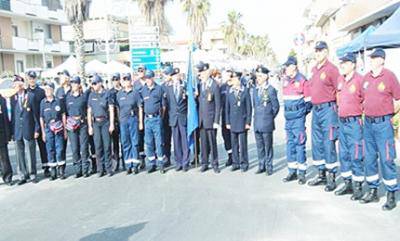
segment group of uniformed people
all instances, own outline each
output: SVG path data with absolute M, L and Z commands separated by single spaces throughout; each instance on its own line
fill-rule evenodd
M 111 79 L 112 88 L 108 89 L 99 75 L 90 75 L 90 86 L 86 87 L 79 76 L 70 76 L 67 70 L 59 73 L 60 85 L 56 90 L 53 82 L 38 86 L 36 72 L 27 72 L 27 82 L 21 76 L 15 76 L 14 85 L 17 92 L 10 100 L 11 112 L 7 111 L 6 99 L 0 96 L 0 155 L 4 183 L 12 185 L 12 174 L 7 145 L 11 139 L 16 142 L 16 154 L 20 177 L 18 184 L 22 185 L 29 181 L 38 182 L 36 166 L 36 143 L 39 147 L 44 175 L 52 180 L 65 178 L 67 140 L 72 152 L 72 158 L 76 177 L 88 177 L 96 172 L 101 177 L 107 174 L 111 177 L 121 166 L 128 174 L 137 173 L 147 167 L 148 174 L 158 170 L 163 174 L 171 163 L 171 143 L 173 139 L 175 165 L 176 171 L 188 171 L 191 165 L 187 136 L 188 90 L 184 77 L 178 68 L 168 65 L 162 71 L 161 82 L 156 81 L 156 73 L 140 66 L 132 79 L 131 74 L 114 74 Z M 356 72 L 356 56 L 349 52 L 340 59 L 341 73 L 328 59 L 328 45 L 320 40 L 315 47 L 316 65 L 309 80 L 298 70 L 296 57 L 289 57 L 284 64 L 283 84 L 282 91 L 285 122 L 288 174 L 282 181 L 287 182 L 298 180 L 298 184 L 305 184 L 307 167 L 306 148 L 306 116 L 312 112 L 312 126 L 311 133 L 313 165 L 319 170 L 316 178 L 307 182 L 311 186 L 325 185 L 325 191 L 330 192 L 336 190 L 336 180 L 339 169 L 345 185 L 334 193 L 338 195 L 352 194 L 351 199 L 366 203 L 379 201 L 378 191 L 379 181 L 378 162 L 387 192 L 387 200 L 382 209 L 391 210 L 396 206 L 395 193 L 398 189 L 396 166 L 394 161 L 396 157 L 393 126 L 391 121 L 395 112 L 393 100 L 400 100 L 400 86 L 394 74 L 384 67 L 385 53 L 382 49 L 375 49 L 370 56 L 372 65 L 372 70 L 363 77 Z M 273 133 L 275 129 L 274 121 L 280 109 L 277 91 L 269 82 L 269 70 L 263 66 L 256 67 L 250 79 L 238 70 L 228 69 L 221 72 L 211 69 L 209 64 L 201 62 L 197 66 L 197 84 L 193 89 L 198 107 L 199 123 L 197 134 L 199 138 L 201 172 L 205 172 L 211 167 L 216 174 L 220 172 L 217 142 L 217 131 L 220 127 L 228 159 L 225 165 L 230 166 L 232 171 L 240 170 L 245 173 L 249 167 L 247 135 L 250 129 L 254 131 L 258 157 L 258 168 L 255 174 L 273 175 Z M 364 194 L 362 190 L 364 178 L 370 190 Z M 29 159 L 26 158 L 25 147 L 29 150 Z

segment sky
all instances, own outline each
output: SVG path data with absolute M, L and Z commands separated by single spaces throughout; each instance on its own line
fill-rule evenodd
M 227 13 L 232 10 L 239 12 L 243 15 L 242 22 L 249 33 L 254 34 L 262 35 L 269 34 L 271 45 L 277 56 L 279 62 L 284 62 L 289 52 L 294 46 L 293 41 L 295 34 L 300 33 L 304 24 L 302 16 L 305 8 L 311 0 L 209 0 L 211 5 L 210 18 L 209 16 L 208 27 L 217 27 L 227 19 Z M 173 29 L 173 39 L 180 40 L 184 40 L 190 32 L 186 24 L 186 17 L 182 11 L 182 7 L 179 0 L 175 0 L 166 4 L 166 15 L 169 22 Z M 91 13 L 95 15 L 100 15 L 107 11 L 115 15 L 127 15 L 129 11 L 139 11 L 136 9 L 127 7 L 128 0 L 92 0 L 92 9 Z

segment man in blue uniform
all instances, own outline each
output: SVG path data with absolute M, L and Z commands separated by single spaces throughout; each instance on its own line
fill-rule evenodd
M 122 85 L 123 89 L 118 92 L 116 98 L 116 105 L 118 108 L 120 128 L 120 134 L 123 151 L 122 150 L 123 158 L 124 162 L 127 168 L 127 174 L 131 174 L 133 169 L 135 174 L 139 174 L 139 167 L 140 163 L 139 159 L 138 144 L 139 119 L 141 119 L 139 109 L 141 105 L 141 101 L 140 96 L 138 91 L 134 90 L 132 84 L 130 74 L 125 74 L 122 79 Z
M 113 133 L 111 135 L 112 152 L 113 168 L 114 171 L 118 171 L 120 162 L 120 145 L 119 141 L 120 135 L 120 128 L 118 118 L 117 110 L 115 110 L 115 119 L 114 117 L 115 123 L 115 129 Z M 114 103 L 116 100 L 118 92 L 122 90 L 121 83 L 121 77 L 119 73 L 114 73 L 111 79 L 112 81 L 112 87 L 110 90 L 110 92 L 114 99 Z M 122 169 L 125 170 L 125 164 L 126 163 L 122 162 Z
M 222 83 L 220 83 L 221 99 L 222 106 L 220 107 L 222 108 L 221 113 L 222 113 L 221 118 L 221 127 L 222 135 L 224 142 L 224 146 L 226 151 L 228 155 L 228 159 L 226 163 L 225 164 L 227 167 L 232 165 L 232 153 L 231 136 L 231 132 L 226 126 L 226 114 L 225 116 L 226 108 L 225 110 L 226 96 L 228 95 L 230 87 L 231 87 L 232 83 L 231 78 L 232 80 L 233 71 L 231 70 L 227 70 L 222 73 Z
M 141 96 L 143 104 L 144 121 L 145 135 L 144 137 L 146 146 L 146 156 L 150 165 L 147 173 L 151 173 L 157 170 L 157 165 L 158 165 L 162 174 L 166 173 L 165 172 L 165 168 L 163 148 L 162 141 L 162 119 L 165 113 L 165 109 L 166 105 L 165 99 L 164 92 L 161 86 L 154 82 L 154 78 L 155 76 L 154 72 L 150 70 L 146 70 L 144 77 L 146 83 L 141 92 Z
M 57 177 L 57 167 L 58 169 L 58 173 L 61 179 L 65 179 L 65 161 L 62 157 L 62 153 L 64 148 L 64 141 L 67 137 L 67 133 L 64 125 L 66 122 L 65 112 L 62 105 L 60 100 L 55 98 L 54 93 L 54 88 L 55 88 L 53 83 L 48 83 L 45 87 L 45 91 L 46 97 L 41 101 L 40 110 L 40 120 L 43 140 L 46 144 L 46 148 L 48 155 L 49 165 L 51 169 L 51 180 L 55 180 Z
M 18 185 L 25 184 L 30 178 L 33 183 L 38 183 L 36 165 L 36 140 L 39 136 L 40 129 L 39 116 L 35 114 L 40 112 L 40 110 L 35 110 L 41 106 L 36 104 L 35 96 L 32 91 L 31 93 L 24 89 L 24 79 L 19 76 L 15 76 L 14 81 L 14 86 L 17 92 L 14 96 L 11 97 L 12 121 L 12 136 L 16 143 L 16 149 L 20 178 Z M 28 145 L 29 153 L 29 161 L 27 166 L 27 164 L 25 152 L 25 145 Z
M 184 170 L 185 172 L 189 170 L 189 152 L 187 138 L 187 103 L 186 86 L 185 82 L 181 81 L 179 74 L 180 70 L 176 68 L 171 70 L 167 74 L 172 75 L 172 81 L 171 85 L 167 86 L 166 90 L 166 94 L 167 106 L 169 117 L 169 125 L 172 129 L 173 134 L 174 148 L 176 171 Z
M 66 127 L 71 145 L 73 163 L 75 168 L 75 177 L 78 178 L 82 176 L 86 177 L 90 177 L 89 170 L 89 165 L 90 167 L 89 158 L 88 142 L 89 134 L 88 136 L 87 115 L 87 95 L 83 92 L 81 84 L 81 80 L 79 76 L 74 76 L 71 80 L 71 91 L 67 94 L 66 99 L 66 116 L 67 120 Z
M 201 157 L 201 167 L 200 171 L 203 172 L 207 171 L 209 167 L 209 158 L 211 152 L 211 164 L 215 173 L 220 173 L 218 161 L 218 154 L 216 136 L 217 129 L 219 128 L 221 109 L 221 103 L 220 88 L 214 79 L 210 75 L 210 68 L 208 63 L 200 62 L 196 67 L 198 71 L 200 83 L 199 90 L 200 90 L 199 101 L 199 121 L 200 135 Z
M 110 92 L 105 89 L 102 84 L 102 78 L 96 74 L 92 80 L 93 90 L 90 94 L 88 102 L 88 130 L 90 135 L 93 135 L 95 145 L 97 161 L 97 170 L 99 173 L 99 177 L 103 176 L 108 172 L 109 176 L 113 176 L 114 173 L 112 169 L 111 156 L 111 144 L 110 135 L 114 130 L 114 103 Z
M 302 185 L 306 183 L 306 176 L 305 176 L 307 168 L 306 159 L 306 147 L 305 147 L 307 138 L 305 124 L 307 114 L 310 113 L 312 106 L 310 100 L 308 83 L 305 77 L 298 71 L 296 58 L 291 56 L 285 63 L 285 78 L 283 82 L 283 94 L 285 113 L 285 127 L 287 139 L 286 152 L 289 174 L 282 180 L 285 182 L 289 182 L 298 179 L 298 183 Z
M 143 128 L 139 129 L 138 140 L 139 145 L 138 143 L 139 158 L 141 162 L 140 167 L 140 169 L 144 169 L 145 167 L 145 157 L 146 157 L 144 149 L 144 127 Z M 133 84 L 134 89 L 140 93 L 145 84 L 144 74 L 146 70 L 146 67 L 144 66 L 139 66 L 137 69 L 137 75 L 138 79 L 135 80 Z M 143 126 L 144 125 L 144 121 L 143 119 L 139 121 L 143 123 Z
M 11 186 L 13 183 L 12 184 L 12 179 L 13 173 L 10 161 L 8 150 L 8 143 L 11 139 L 11 134 L 10 121 L 8 115 L 6 99 L 2 96 L 0 94 L 0 164 L 2 176 L 4 183 Z
M 42 100 L 45 96 L 44 90 L 38 86 L 37 81 L 37 76 L 36 72 L 32 71 L 27 72 L 28 82 L 28 86 L 27 91 L 32 94 L 33 94 L 34 98 L 35 111 L 34 113 L 38 121 L 39 121 L 40 109 L 40 104 Z M 42 131 L 39 131 L 39 136 L 36 140 L 39 148 L 40 158 L 41 158 L 42 168 L 44 169 L 44 173 L 45 177 L 49 177 L 50 174 L 48 164 L 46 146 L 41 135 Z M 40 129 L 40 124 L 39 127 Z
M 171 164 L 171 152 L 172 144 L 171 146 L 172 138 L 172 129 L 169 123 L 169 110 L 170 109 L 166 108 L 166 112 L 164 117 L 163 120 L 162 130 L 163 134 L 163 148 L 166 159 L 166 161 L 165 165 L 168 166 Z M 167 91 L 167 89 L 171 84 L 172 80 L 172 76 L 171 75 L 174 71 L 173 66 L 169 65 L 164 68 L 163 73 L 163 81 L 162 85 L 164 93 L 168 92 Z
M 251 126 L 252 107 L 250 94 L 248 89 L 241 85 L 240 79 L 242 74 L 241 72 L 234 72 L 232 77 L 232 85 L 226 97 L 225 107 L 226 123 L 226 128 L 231 131 L 231 140 L 233 151 L 233 158 L 232 171 L 236 171 L 240 168 L 245 173 L 248 169 L 249 165 L 247 145 L 247 133 Z
M 256 69 L 257 86 L 253 90 L 254 123 L 254 130 L 258 155 L 259 165 L 256 175 L 265 172 L 269 176 L 273 174 L 273 132 L 275 129 L 275 125 L 274 120 L 279 111 L 279 103 L 276 89 L 268 83 L 268 75 L 269 71 L 266 67 L 260 66 Z

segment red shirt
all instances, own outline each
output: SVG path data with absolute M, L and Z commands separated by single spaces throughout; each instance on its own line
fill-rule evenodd
M 346 80 L 344 76 L 339 76 L 338 81 L 337 93 L 337 97 L 338 113 L 340 117 L 361 116 L 363 112 L 362 103 L 363 102 L 362 85 L 363 77 L 359 74 L 355 72 L 350 80 Z
M 312 77 L 310 81 L 311 91 L 311 102 L 315 105 L 335 101 L 336 99 L 336 93 L 337 81 L 340 74 L 336 66 L 327 60 L 319 69 L 316 65 L 312 71 Z
M 306 79 L 302 74 L 298 72 L 295 76 L 294 78 L 286 77 L 288 78 L 284 81 L 283 92 L 283 99 L 286 100 L 293 100 L 304 99 L 305 102 L 310 101 L 310 93 L 308 81 Z
M 393 99 L 398 100 L 400 99 L 400 85 L 394 73 L 387 69 L 383 69 L 381 73 L 378 76 L 374 77 L 371 72 L 367 73 L 364 77 L 363 82 L 364 107 L 364 111 L 366 116 L 370 116 L 375 117 L 383 116 L 394 113 L 394 108 Z

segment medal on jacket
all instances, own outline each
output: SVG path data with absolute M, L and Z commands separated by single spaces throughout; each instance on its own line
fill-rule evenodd
M 263 93 L 262 97 L 264 104 L 263 102 L 264 107 L 266 107 L 269 100 L 269 95 L 268 97 L 267 89 L 263 89 Z
M 2 107 L 0 103 L 0 114 L 4 113 L 2 111 Z
M 182 90 L 182 99 L 186 100 L 184 99 L 186 99 L 186 94 L 185 90 Z
M 212 101 L 212 95 L 211 91 L 208 90 L 207 93 L 207 101 L 210 102 Z
M 241 95 L 240 90 L 236 90 L 236 94 L 235 92 L 237 101 L 237 105 L 239 108 L 241 104 L 240 97 L 240 93 Z
M 26 94 L 24 98 L 23 108 L 27 109 L 27 110 L 29 113 L 30 109 L 27 104 L 28 100 L 28 96 Z

